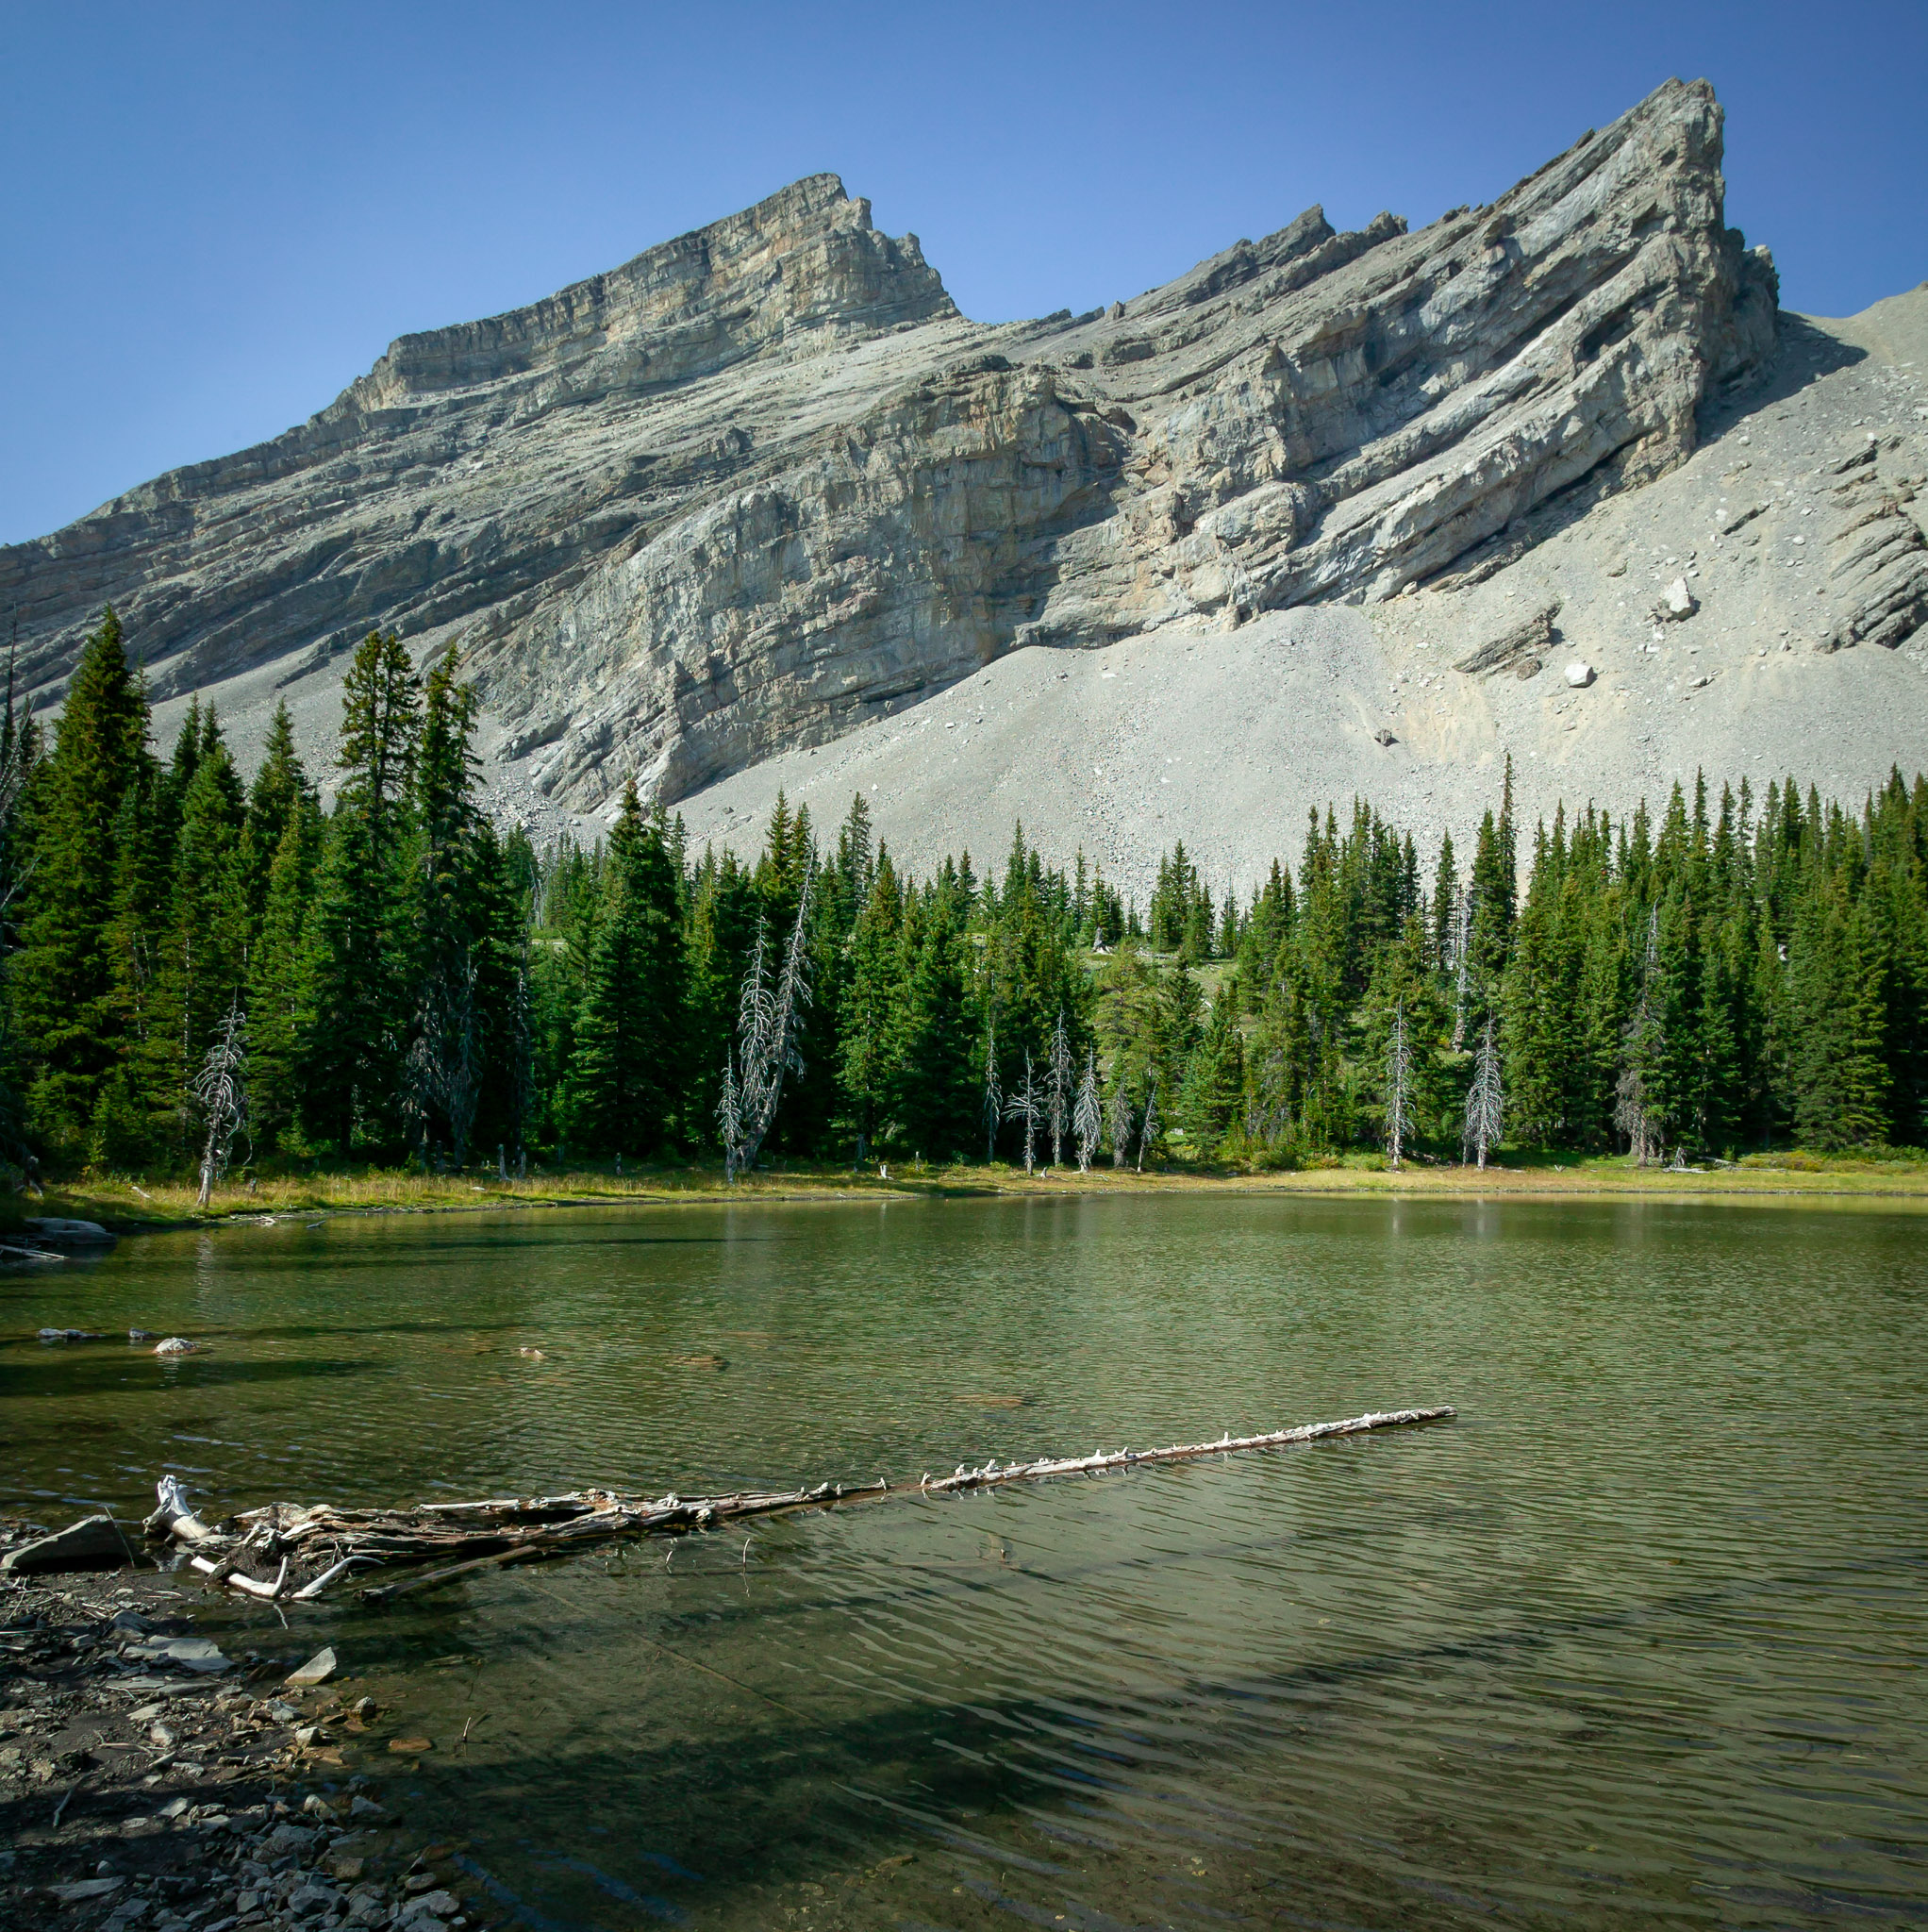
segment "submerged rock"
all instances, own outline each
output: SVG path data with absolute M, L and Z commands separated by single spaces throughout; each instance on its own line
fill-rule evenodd
M 22 1224 L 38 1240 L 57 1245 L 89 1246 L 112 1244 L 117 1238 L 101 1224 L 91 1221 L 54 1217 L 29 1217 Z

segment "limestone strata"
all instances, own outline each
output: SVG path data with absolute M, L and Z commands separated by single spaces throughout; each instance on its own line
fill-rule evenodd
M 1831 535 L 1830 580 L 1837 619 L 1819 647 L 1829 652 L 1867 641 L 1895 648 L 1928 622 L 1928 541 L 1903 507 L 1916 496 L 1913 481 L 1885 478 L 1877 462 L 1884 445 L 1871 439 L 1865 447 L 1831 466 L 1841 478 L 1832 492 L 1838 508 Z M 1886 449 L 1900 449 L 1900 439 L 1889 438 Z
M 1772 266 L 1723 225 L 1720 110 L 1706 85 L 1671 83 L 1486 208 L 1457 210 L 1416 235 L 1391 215 L 1339 235 L 1315 208 L 1261 242 L 1241 242 L 1167 286 L 1106 310 L 990 328 L 960 319 L 912 236 L 893 242 L 826 175 L 510 316 L 402 340 L 328 410 L 269 446 L 164 477 L 43 541 L 0 552 L 0 591 L 17 607 L 31 680 L 55 697 L 85 625 L 110 596 L 147 653 L 162 694 L 284 657 L 297 678 L 374 625 L 395 625 L 424 649 L 463 644 L 510 758 L 532 758 L 543 791 L 576 807 L 599 803 L 629 774 L 671 799 L 773 752 L 821 741 L 1024 642 L 1091 645 L 1184 620 L 1237 625 L 1266 608 L 1386 596 L 1443 573 L 1496 570 L 1571 510 L 1681 461 L 1710 388 L 1742 378 L 1774 342 Z
M 1551 645 L 1554 636 L 1554 622 L 1562 606 L 1555 598 L 1482 643 L 1454 665 L 1463 675 L 1486 675 L 1533 659 Z

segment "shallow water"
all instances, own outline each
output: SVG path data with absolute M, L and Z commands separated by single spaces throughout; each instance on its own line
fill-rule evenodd
M 276 1497 L 357 1503 L 606 1484 L 653 1491 L 947 1471 L 959 1460 L 1185 1441 L 1410 1404 L 1455 1403 L 1454 1424 L 937 1503 L 916 1497 L 471 1578 L 389 1609 L 232 1610 L 228 1644 L 292 1657 L 327 1640 L 436 1746 L 418 1766 L 374 1757 L 416 1822 L 458 1837 L 507 1908 L 546 1926 L 1765 1926 L 1928 1921 L 1927 1500 L 1921 1442 L 1927 1222 L 1910 1213 L 1634 1204 L 1412 1203 L 1190 1197 L 354 1219 L 134 1241 L 96 1266 L 0 1283 L 0 1327 L 20 1339 L 43 1323 L 189 1333 L 214 1345 L 174 1364 L 114 1344 L 0 1346 L 0 1507 L 57 1520 L 83 1501 L 144 1512 L 160 1468 L 182 1471 L 210 1511 Z

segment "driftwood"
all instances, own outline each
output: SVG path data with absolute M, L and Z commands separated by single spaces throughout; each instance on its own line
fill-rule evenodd
M 618 1538 L 698 1532 L 743 1519 L 893 1496 L 941 1496 L 1054 1477 L 1105 1474 L 1140 1466 L 1306 1443 L 1374 1430 L 1452 1419 L 1452 1407 L 1395 1410 L 1200 1443 L 1002 1464 L 995 1460 L 895 1487 L 886 1481 L 687 1498 L 673 1493 L 650 1498 L 593 1489 L 545 1497 L 504 1497 L 387 1509 L 272 1504 L 240 1513 L 220 1526 L 196 1517 L 172 1474 L 158 1484 L 158 1507 L 144 1525 L 150 1538 L 182 1546 L 191 1566 L 226 1588 L 267 1601 L 312 1601 L 361 1566 L 435 1565 L 407 1578 L 362 1586 L 365 1599 L 384 1601 L 479 1569 L 558 1556 Z

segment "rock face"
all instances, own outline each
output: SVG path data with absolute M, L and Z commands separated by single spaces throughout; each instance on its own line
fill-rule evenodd
M 884 238 L 833 176 L 820 176 L 523 311 L 403 340 L 325 411 L 271 444 L 161 477 L 49 538 L 0 551 L 0 595 L 18 612 L 24 671 L 44 703 L 57 699 L 83 631 L 112 599 L 165 696 L 287 658 L 286 683 L 318 673 L 372 626 L 396 627 L 422 652 L 460 643 L 510 759 L 528 758 L 542 791 L 586 808 L 630 777 L 671 800 L 773 753 L 821 741 L 1026 642 L 1091 646 L 1184 621 L 1234 626 L 1271 608 L 1381 598 L 1444 575 L 1472 583 L 1602 495 L 1661 475 L 1694 449 L 1697 408 L 1772 350 L 1777 299 L 1771 264 L 1723 225 L 1720 109 L 1706 85 L 1671 82 L 1485 208 L 1456 210 L 1416 235 L 1391 215 L 1338 235 L 1317 209 L 1108 311 L 992 327 L 961 319 L 912 238 Z M 1869 609 L 1876 632 L 1914 605 L 1882 576 Z
M 1900 438 L 1880 439 L 1870 434 L 1867 445 L 1828 466 L 1841 480 L 1834 485 L 1830 571 L 1841 614 L 1819 648 L 1831 651 L 1869 641 L 1895 648 L 1928 622 L 1928 541 L 1902 506 L 1916 499 L 1916 484 L 1884 477 L 1876 460 L 1886 450 L 1900 449 Z

